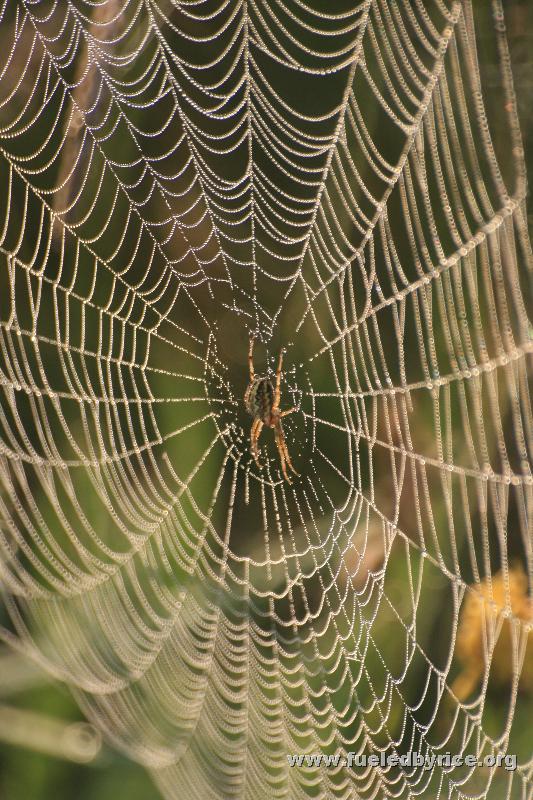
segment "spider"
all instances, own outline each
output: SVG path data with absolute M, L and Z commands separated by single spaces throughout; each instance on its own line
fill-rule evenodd
M 250 381 L 244 396 L 244 401 L 247 411 L 253 418 L 250 436 L 251 452 L 258 467 L 260 466 L 259 461 L 258 440 L 264 425 L 274 429 L 275 439 L 280 458 L 283 475 L 287 482 L 292 483 L 287 470 L 287 465 L 294 474 L 298 475 L 292 464 L 288 451 L 282 426 L 281 419 L 296 410 L 296 406 L 282 412 L 279 407 L 280 403 L 280 390 L 283 355 L 283 350 L 280 354 L 276 374 L 275 388 L 270 378 L 263 376 L 255 376 L 253 357 L 254 339 L 251 338 L 248 357 Z

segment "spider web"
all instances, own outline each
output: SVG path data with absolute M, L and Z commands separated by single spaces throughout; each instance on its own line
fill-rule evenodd
M 527 382 L 533 341 L 527 311 L 531 254 L 527 226 L 524 158 L 516 113 L 502 3 L 369 0 L 361 3 L 290 0 L 105 0 L 2 0 L 1 6 L 0 158 L 1 612 L 1 637 L 71 685 L 83 708 L 117 746 L 151 769 L 165 798 L 532 797 L 531 752 L 524 752 L 521 683 L 527 671 L 531 614 L 513 603 L 517 562 L 531 586 L 532 419 Z M 280 350 L 285 349 L 281 408 L 298 407 L 284 422 L 287 446 L 300 477 L 284 482 L 270 430 L 262 433 L 260 469 L 249 455 L 250 423 L 241 400 L 248 381 L 246 357 L 250 335 L 256 337 L 255 373 L 272 375 Z M 485 766 L 288 766 L 287 754 L 405 754 L 409 749 L 424 755 L 518 755 L 516 772 Z M 472 603 L 479 610 L 478 672 L 465 696 L 459 693 L 461 620 Z M 495 653 L 506 635 L 506 675 L 495 712 L 491 700 L 501 667 Z

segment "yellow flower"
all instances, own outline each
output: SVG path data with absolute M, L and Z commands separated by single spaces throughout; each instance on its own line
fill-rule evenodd
M 504 575 L 502 571 L 476 585 L 465 599 L 457 636 L 455 654 L 463 669 L 453 683 L 451 689 L 459 700 L 465 700 L 480 683 L 486 670 L 490 668 L 490 685 L 507 686 L 511 684 L 516 666 L 513 654 L 512 619 L 504 618 L 491 658 L 490 631 L 497 631 L 498 618 L 506 609 L 511 610 L 513 618 L 533 623 L 533 603 L 528 594 L 528 583 L 526 574 L 521 566 L 515 566 L 509 569 L 509 595 L 507 596 Z M 519 688 L 523 691 L 533 691 L 533 634 L 529 630 L 524 660 L 519 681 Z

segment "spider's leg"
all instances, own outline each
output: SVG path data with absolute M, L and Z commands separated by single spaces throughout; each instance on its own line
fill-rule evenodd
M 273 406 L 273 411 L 279 409 L 280 402 L 281 384 L 281 377 L 283 357 L 283 349 L 280 352 L 277 370 L 276 371 L 276 379 L 274 399 Z
M 300 475 L 295 469 L 292 463 L 286 442 L 284 433 L 283 428 L 281 422 L 281 413 L 278 418 L 275 426 L 276 438 L 276 442 L 278 445 L 278 449 L 283 452 L 284 461 L 289 465 L 289 467 L 295 475 Z
M 278 415 L 281 417 L 279 418 L 284 417 L 292 413 L 298 409 L 296 408 L 298 407 L 294 406 L 289 409 L 283 411 Z
M 291 460 L 286 442 L 283 435 L 281 440 L 284 451 L 286 462 L 288 463 L 289 467 L 294 474 L 298 476 L 299 474 L 295 469 L 293 465 Z
M 264 423 L 259 419 L 255 419 L 252 425 L 250 437 L 251 446 L 251 450 L 252 454 L 257 466 L 260 466 L 259 460 L 258 441 Z
M 250 340 L 249 350 L 248 357 L 248 361 L 250 377 L 250 382 L 253 382 L 255 375 L 253 360 L 254 339 L 253 336 Z
M 283 439 L 282 434 L 277 426 L 275 428 L 275 439 L 277 448 L 279 453 L 283 476 L 290 485 L 292 482 L 288 474 L 286 466 L 285 451 L 283 445 Z

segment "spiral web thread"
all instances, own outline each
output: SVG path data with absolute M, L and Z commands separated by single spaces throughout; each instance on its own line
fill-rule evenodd
M 71 685 L 84 709 L 115 744 L 151 769 L 165 798 L 533 797 L 532 761 L 519 739 L 531 624 L 526 585 L 531 586 L 532 419 L 527 380 L 532 344 L 526 280 L 532 265 L 525 207 L 525 170 L 513 92 L 503 4 L 409 0 L 327 4 L 302 0 L 105 0 L 3 0 L 1 4 L 0 171 L 1 636 Z M 285 348 L 281 407 L 298 406 L 285 425 L 287 445 L 300 476 L 285 483 L 269 430 L 262 433 L 260 469 L 249 456 L 249 424 L 242 404 L 249 336 L 256 336 L 256 372 L 272 374 L 280 349 Z M 516 772 L 494 767 L 289 767 L 287 753 L 400 753 L 518 754 Z M 460 622 L 467 609 L 478 609 L 480 673 L 461 694 Z M 499 669 L 495 653 L 505 636 L 505 680 L 498 685 L 499 718 L 487 710 Z

